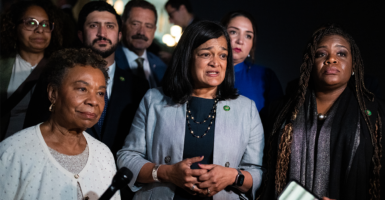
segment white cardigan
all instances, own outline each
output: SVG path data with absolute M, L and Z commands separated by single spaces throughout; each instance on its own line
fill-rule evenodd
M 77 184 L 80 184 L 83 195 L 91 200 L 97 200 L 109 186 L 116 171 L 115 161 L 111 152 L 108 147 L 85 132 L 83 132 L 89 147 L 89 156 L 86 165 L 78 175 L 72 174 L 61 166 L 50 153 L 48 147 L 45 142 L 40 130 L 40 123 L 38 125 L 22 130 L 0 143 L 0 199 L 54 199 L 77 200 Z M 120 200 L 120 194 L 118 191 L 112 199 L 116 200 Z

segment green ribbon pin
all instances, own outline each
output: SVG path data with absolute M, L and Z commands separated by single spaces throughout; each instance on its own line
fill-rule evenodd
M 222 108 L 226 111 L 230 111 L 230 107 L 227 105 L 226 105 Z
M 122 81 L 125 81 L 125 78 L 124 77 L 120 77 L 121 82 Z
M 369 110 L 365 110 L 365 113 L 369 116 L 373 115 L 371 114 L 373 113 Z

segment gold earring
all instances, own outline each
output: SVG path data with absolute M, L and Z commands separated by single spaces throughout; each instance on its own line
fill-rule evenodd
M 55 105 L 53 104 L 55 103 L 52 103 L 49 108 L 49 110 L 51 113 Z

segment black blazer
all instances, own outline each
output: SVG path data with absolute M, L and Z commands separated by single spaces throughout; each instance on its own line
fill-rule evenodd
M 128 134 L 137 109 L 142 98 L 149 88 L 149 85 L 147 80 L 140 78 L 135 75 L 130 71 L 121 69 L 119 66 L 120 60 L 116 60 L 116 66 L 111 95 L 109 100 L 106 114 L 101 132 L 97 124 L 85 131 L 108 146 L 116 159 L 116 152 L 121 149 Z

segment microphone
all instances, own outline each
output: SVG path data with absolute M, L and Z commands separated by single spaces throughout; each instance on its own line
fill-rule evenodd
M 127 185 L 131 180 L 133 176 L 132 172 L 127 168 L 125 167 L 121 167 L 123 168 L 119 169 L 113 178 L 112 183 L 104 193 L 99 199 L 100 200 L 108 200 L 120 189 L 125 185 Z

